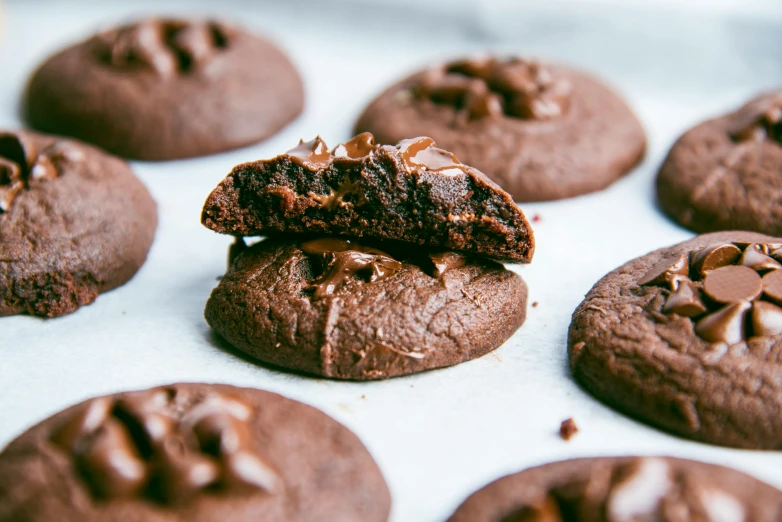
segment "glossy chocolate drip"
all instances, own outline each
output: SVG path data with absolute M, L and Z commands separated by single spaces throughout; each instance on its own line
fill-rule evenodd
M 369 131 L 358 135 L 346 142 L 335 147 L 332 153 L 334 157 L 345 157 L 353 159 L 359 159 L 366 156 L 377 150 L 377 145 L 375 145 L 374 137 Z
M 698 336 L 709 342 L 739 343 L 754 336 L 782 335 L 782 265 L 777 258 L 781 257 L 780 245 L 773 243 L 718 243 L 693 252 L 689 255 L 680 254 L 662 261 L 650 269 L 639 281 L 639 285 L 663 286 L 669 292 L 663 307 L 663 312 L 692 318 L 695 322 L 694 329 Z
M 311 169 L 321 169 L 326 167 L 330 164 L 332 157 L 325 142 L 317 135 L 312 141 L 305 142 L 301 139 L 299 144 L 285 153 L 288 156 L 296 163 Z
M 95 40 L 99 55 L 103 62 L 115 68 L 141 68 L 150 70 L 161 77 L 167 78 L 196 69 L 202 68 L 221 50 L 228 46 L 229 38 L 227 29 L 214 22 L 189 22 L 169 20 L 146 20 L 136 24 L 109 31 L 98 36 Z
M 523 119 L 547 120 L 563 116 L 569 108 L 572 86 L 568 81 L 554 77 L 549 70 L 536 62 L 518 59 L 474 58 L 450 63 L 440 68 L 430 70 L 423 74 L 414 89 L 414 93 L 420 98 L 426 98 L 436 104 L 450 105 L 458 111 L 465 111 L 469 119 L 495 118 L 504 116 Z
M 60 170 L 58 166 L 61 162 L 70 161 L 79 161 L 84 158 L 79 151 L 62 143 L 54 143 L 38 153 L 30 140 L 26 139 L 22 136 L 11 133 L 2 133 L 0 137 L 0 214 L 8 212 L 21 191 L 30 188 L 30 184 L 40 180 L 51 180 L 58 177 Z
M 462 267 L 466 264 L 466 258 L 461 254 L 453 252 L 442 252 L 429 255 L 434 267 L 434 276 L 440 278 L 446 273 L 451 270 Z
M 365 246 L 349 240 L 334 238 L 323 238 L 302 243 L 300 247 L 305 253 L 326 258 L 327 264 L 320 277 L 315 280 L 311 285 L 314 290 L 314 297 L 320 298 L 333 294 L 360 273 L 366 273 L 369 282 L 381 280 L 394 274 L 403 268 L 403 264 L 381 250 Z
M 750 102 L 735 113 L 730 118 L 728 133 L 734 141 L 757 141 L 772 140 L 782 144 L 782 94 L 776 93 Z
M 249 424 L 252 414 L 251 406 L 238 399 L 213 393 L 186 407 L 177 403 L 172 389 L 157 389 L 128 394 L 119 399 L 99 398 L 91 401 L 53 432 L 50 440 L 70 454 L 81 474 L 97 498 L 142 497 L 168 504 L 185 502 L 206 489 L 218 491 L 240 491 L 253 488 L 273 493 L 280 487 L 280 480 L 275 472 L 254 449 Z
M 451 153 L 442 149 L 437 148 L 433 139 L 426 137 L 417 137 L 419 138 L 406 139 L 399 142 L 395 147 L 399 150 L 402 161 L 407 167 L 413 169 L 422 167 L 429 171 L 438 172 L 447 175 L 452 175 L 467 171 L 468 167 L 464 165 Z

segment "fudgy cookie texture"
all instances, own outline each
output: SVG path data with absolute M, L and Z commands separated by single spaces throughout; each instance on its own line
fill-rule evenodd
M 681 225 L 697 232 L 728 230 L 746 230 L 782 236 L 782 90 L 759 96 L 734 112 L 705 122 L 686 132 L 673 146 L 659 172 L 657 180 L 657 190 L 659 205 L 663 211 Z
M 332 378 L 360 380 L 381 379 L 460 363 L 483 355 L 505 342 L 525 321 L 527 288 L 519 276 L 492 261 L 474 259 L 453 252 L 435 251 L 384 242 L 376 246 L 338 238 L 323 238 L 306 240 L 264 240 L 241 253 L 211 295 L 204 314 L 211 327 L 234 346 L 257 359 L 281 367 Z
M 364 133 L 330 150 L 319 137 L 274 158 L 237 166 L 207 198 L 201 219 L 205 226 L 220 233 L 244 236 L 298 233 L 339 235 L 396 240 L 450 250 L 458 250 L 514 262 L 530 262 L 534 251 L 534 237 L 530 225 L 511 197 L 479 171 L 461 163 L 453 154 L 437 148 L 431 138 L 404 139 L 395 146 L 377 146 L 371 133 Z
M 25 104 L 26 117 L 31 126 L 42 131 L 71 136 L 90 142 L 123 157 L 147 160 L 164 160 L 209 154 L 258 142 L 274 134 L 296 117 L 303 108 L 303 87 L 297 72 L 283 53 L 264 39 L 223 22 L 167 19 L 149 19 L 106 31 L 68 48 L 48 59 L 34 74 L 28 86 Z
M 782 367 L 780 360 L 782 346 L 782 239 L 748 232 L 723 232 L 703 235 L 686 242 L 645 255 L 611 272 L 596 284 L 573 314 L 568 343 L 571 368 L 577 381 L 600 400 L 622 412 L 680 436 L 715 444 L 745 448 L 782 450 Z
M 630 171 L 643 157 L 646 145 L 645 132 L 630 108 L 616 93 L 592 76 L 567 67 L 516 58 L 504 59 L 489 57 L 464 59 L 435 66 L 416 73 L 393 85 L 371 102 L 356 124 L 356 132 L 372 131 L 380 143 L 392 144 L 404 138 L 421 135 L 430 136 L 465 162 L 479 169 L 513 196 L 516 201 L 540 201 L 561 199 L 603 189 Z
M 185 522 L 250 521 L 311 522 L 386 522 L 390 507 L 389 491 L 377 466 L 356 435 L 320 411 L 276 394 L 254 389 L 204 384 L 176 384 L 168 386 L 95 398 L 69 408 L 36 425 L 12 442 L 0 455 L 0 521 L 5 522 Z
M 748 475 L 725 467 L 675 458 L 645 457 L 577 459 L 542 465 L 499 479 L 470 496 L 456 511 L 448 522 L 749 522 L 776 522 L 782 518 L 782 492 Z
M 153 240 L 157 223 L 156 205 L 149 193 L 124 161 L 79 142 L 23 131 L 0 133 L 0 316 L 24 313 L 48 317 L 64 315 L 94 301 L 98 295 L 126 283 L 144 263 Z

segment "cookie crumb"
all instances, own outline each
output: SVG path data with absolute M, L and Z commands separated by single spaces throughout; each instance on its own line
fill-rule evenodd
M 542 219 L 542 217 L 538 214 L 534 214 L 532 217 L 532 222 L 537 223 L 541 221 Z
M 559 434 L 562 439 L 568 442 L 579 430 L 573 418 L 572 417 L 563 421 L 560 426 Z
M 540 304 L 536 301 L 534 301 L 531 306 L 534 308 L 535 308 Z
M 361 397 L 362 400 L 366 399 L 366 397 L 367 396 L 363 395 Z

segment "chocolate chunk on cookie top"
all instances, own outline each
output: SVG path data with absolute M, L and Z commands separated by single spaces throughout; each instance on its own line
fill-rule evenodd
M 315 409 L 266 391 L 220 385 L 179 384 L 95 398 L 63 411 L 25 432 L 0 454 L 0 522 L 23 520 L 31 522 L 124 520 L 130 522 L 223 521 L 229 512 L 231 521 L 387 521 L 390 496 L 381 473 L 359 440 L 343 426 Z
M 226 23 L 208 20 L 148 19 L 136 23 L 108 30 L 64 50 L 47 60 L 33 76 L 28 87 L 25 108 L 28 121 L 34 128 L 85 140 L 124 157 L 148 160 L 164 160 L 209 154 L 261 141 L 277 132 L 301 112 L 303 104 L 303 88 L 300 78 L 286 57 L 266 40 Z
M 64 315 L 94 301 L 99 293 L 113 289 L 127 282 L 143 264 L 153 239 L 157 223 L 156 206 L 150 195 L 125 162 L 78 142 L 24 131 L 0 132 L 0 316 L 26 313 L 49 317 Z
M 248 248 L 236 258 L 206 304 L 205 317 L 212 328 L 235 347 L 261 361 L 289 369 L 332 378 L 360 380 L 381 379 L 456 364 L 481 356 L 503 344 L 525 320 L 527 291 L 523 279 L 496 263 L 453 252 L 427 249 L 394 242 L 369 243 L 363 240 L 328 237 L 296 240 L 267 239 Z
M 748 475 L 725 467 L 681 459 L 656 457 L 624 457 L 575 459 L 542 465 L 499 479 L 470 496 L 456 511 L 448 522 L 718 522 L 774 522 L 782 519 L 782 492 Z
M 395 146 L 377 146 L 371 134 L 364 133 L 330 150 L 320 138 L 301 143 L 293 149 L 275 158 L 237 166 L 208 197 L 202 213 L 202 223 L 213 231 L 240 236 L 294 233 L 324 234 L 403 241 L 429 247 L 473 253 L 513 262 L 530 262 L 534 251 L 534 237 L 530 225 L 511 197 L 477 170 L 462 163 L 450 152 L 437 148 L 433 140 L 423 137 L 403 140 Z
M 662 210 L 681 225 L 697 232 L 728 230 L 748 230 L 774 235 L 782 235 L 782 186 L 779 181 L 782 176 L 782 90 L 758 96 L 734 112 L 706 121 L 689 130 L 676 141 L 661 168 L 657 180 L 658 199 Z
M 774 413 L 782 409 L 782 368 L 777 357 L 782 341 L 782 239 L 746 232 L 725 232 L 699 236 L 687 242 L 643 256 L 610 273 L 596 284 L 573 315 L 569 336 L 570 363 L 576 379 L 595 396 L 623 412 L 684 437 L 724 445 L 758 449 L 782 449 L 782 420 Z
M 437 65 L 415 73 L 387 89 L 368 106 L 356 125 L 356 132 L 373 132 L 380 143 L 391 144 L 410 136 L 424 135 L 430 136 L 465 162 L 483 171 L 518 201 L 538 201 L 564 198 L 602 189 L 624 175 L 642 159 L 645 148 L 645 135 L 640 123 L 619 96 L 591 76 L 566 67 L 520 58 L 474 57 Z

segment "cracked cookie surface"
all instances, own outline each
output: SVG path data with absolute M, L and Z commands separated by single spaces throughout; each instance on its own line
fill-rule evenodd
M 239 253 L 206 304 L 205 317 L 212 328 L 238 349 L 263 362 L 306 373 L 340 379 L 363 380 L 381 379 L 455 364 L 479 357 L 503 344 L 525 320 L 527 288 L 519 276 L 496 263 L 459 254 L 388 242 L 366 243 L 334 238 L 300 240 L 264 240 Z
M 724 230 L 748 230 L 782 237 L 782 90 L 755 97 L 736 111 L 700 124 L 689 130 L 676 141 L 659 171 L 657 179 L 657 195 L 660 206 L 665 213 L 681 225 L 696 232 L 708 232 Z
M 471 495 L 456 511 L 448 522 L 638 522 L 642 521 L 671 522 L 775 522 L 782 516 L 782 492 L 744 473 L 720 466 L 682 459 L 657 457 L 620 457 L 575 459 L 542 465 L 499 479 Z
M 692 240 L 647 254 L 620 267 L 597 282 L 573 314 L 568 341 L 571 371 L 578 382 L 601 401 L 631 416 L 675 434 L 708 443 L 745 448 L 782 450 L 782 420 L 777 414 L 782 408 L 782 309 L 778 305 L 780 263 L 773 257 L 782 239 L 749 232 L 721 232 L 698 236 Z
M 120 520 L 131 522 L 200 522 L 273 520 L 283 522 L 386 522 L 390 507 L 390 494 L 378 467 L 359 439 L 349 430 L 317 409 L 267 391 L 214 384 L 174 384 L 146 390 L 97 397 L 63 410 L 26 431 L 0 453 L 0 522 L 28 521 L 97 522 Z
M 284 54 L 265 39 L 223 22 L 204 20 L 166 19 L 145 19 L 136 23 L 108 30 L 70 47 L 49 58 L 33 75 L 27 89 L 25 104 L 26 117 L 31 126 L 41 131 L 74 137 L 92 143 L 123 157 L 147 160 L 164 160 L 206 155 L 262 141 L 277 132 L 295 118 L 303 109 L 303 86 L 297 72 Z
M 113 289 L 127 282 L 144 263 L 153 240 L 157 223 L 156 205 L 150 194 L 124 161 L 79 142 L 23 131 L 0 133 L 0 316 L 24 313 L 47 317 L 64 315 L 94 301 L 100 293 Z
M 630 171 L 644 156 L 646 141 L 644 130 L 630 108 L 615 92 L 590 75 L 567 67 L 519 58 L 478 57 L 469 58 L 434 66 L 415 73 L 393 85 L 371 102 L 357 122 L 355 132 L 373 132 L 379 143 L 392 144 L 412 136 L 430 136 L 442 147 L 452 152 L 464 162 L 478 168 L 519 202 L 557 200 L 603 189 Z

